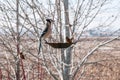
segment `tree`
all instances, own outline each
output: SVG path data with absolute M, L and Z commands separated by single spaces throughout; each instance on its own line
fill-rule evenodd
M 0 12 L 2 16 L 1 25 L 1 29 L 0 40 L 2 44 L 1 47 L 3 48 L 7 55 L 4 57 L 7 62 L 8 67 L 4 67 L 6 72 L 8 73 L 10 78 L 8 79 L 14 79 L 15 76 L 17 80 L 21 78 L 30 80 L 31 79 L 39 79 L 43 80 L 43 76 L 45 80 L 49 79 L 60 80 L 80 80 L 84 73 L 85 65 L 86 63 L 87 65 L 88 58 L 100 47 L 118 38 L 119 37 L 116 37 L 110 40 L 101 43 L 97 45 L 88 52 L 87 51 L 83 54 L 78 49 L 79 53 L 80 54 L 77 54 L 75 45 L 76 46 L 81 48 L 81 45 L 77 45 L 81 39 L 81 36 L 84 31 L 87 27 L 89 27 L 99 14 L 109 0 L 83 0 L 73 1 L 73 4 L 77 4 L 73 6 L 71 0 L 47 0 L 46 3 L 43 3 L 39 0 L 15 0 L 17 1 L 12 0 L 12 1 L 7 0 L 5 1 L 1 1 L 1 8 L 0 6 L 1 11 Z M 55 20 L 55 22 L 53 26 L 53 32 L 51 40 L 47 40 L 50 42 L 60 42 L 64 43 L 66 41 L 65 37 L 73 38 L 73 45 L 66 49 L 55 49 L 42 42 L 43 44 L 42 51 L 39 56 L 37 55 L 39 39 L 40 33 L 43 29 L 45 25 L 45 21 L 46 17 L 51 18 Z M 24 54 L 26 58 L 24 61 L 20 56 L 20 53 Z M 3 62 L 0 66 L 4 66 Z M 14 7 L 14 6 L 16 2 L 16 7 Z M 13 56 L 10 59 L 9 56 Z M 11 74 L 10 71 L 14 71 Z M 17 68 L 14 67 L 15 64 Z M 49 77 L 44 77 L 44 76 L 48 76 Z M 10 60 L 13 59 L 14 57 L 14 60 Z M 34 75 L 37 74 L 38 76 Z M 47 74 L 45 75 L 42 74 Z

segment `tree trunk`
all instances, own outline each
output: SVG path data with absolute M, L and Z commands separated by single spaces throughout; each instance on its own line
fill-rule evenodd
M 70 68 L 69 64 L 71 64 L 71 47 L 70 47 L 68 49 L 67 47 L 65 54 L 64 52 L 65 55 L 64 56 L 65 60 L 64 58 L 64 63 L 68 65 L 65 65 L 64 64 L 63 75 L 63 80 L 70 80 L 70 72 L 71 68 L 70 70 L 71 66 Z M 66 37 L 70 37 L 69 24 L 69 7 L 68 0 L 64 0 L 64 4 L 65 18 L 65 33 Z
M 16 0 L 16 19 L 17 17 L 16 22 L 16 27 L 17 39 L 16 38 L 17 46 L 16 44 L 17 51 L 16 64 L 16 80 L 20 80 L 20 62 L 19 58 L 20 50 L 20 41 L 19 28 L 19 0 Z

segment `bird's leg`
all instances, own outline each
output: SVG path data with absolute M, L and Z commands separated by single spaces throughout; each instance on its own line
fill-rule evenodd
M 54 43 L 58 42 L 58 40 L 53 37 L 50 37 L 51 41 Z
M 51 36 L 49 38 L 51 43 L 52 42 L 54 43 L 58 40 L 54 39 L 55 38 Z

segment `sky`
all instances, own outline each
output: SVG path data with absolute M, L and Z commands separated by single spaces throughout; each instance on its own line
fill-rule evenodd
M 109 23 L 110 25 L 111 20 L 112 21 L 114 22 L 112 24 L 107 27 L 109 27 L 114 30 L 118 30 L 116 29 L 120 28 L 119 24 L 120 26 L 120 0 L 109 0 L 110 2 L 106 4 L 103 8 L 104 8 L 102 11 L 102 13 L 98 15 L 96 19 L 91 23 L 93 24 L 89 24 L 91 25 L 87 28 L 89 29 L 90 28 L 98 27 L 96 26 L 104 24 L 106 27 Z M 75 5 L 77 0 L 70 0 L 69 2 L 73 3 L 71 4 L 74 5 Z M 42 0 L 40 1 L 44 4 L 47 4 L 45 3 L 49 0 Z M 53 1 L 55 0 L 50 0 Z M 115 22 L 114 20 L 115 18 Z
M 116 19 L 112 24 L 107 27 L 111 27 L 110 28 L 115 30 L 119 28 L 120 28 L 119 24 L 120 26 L 120 0 L 109 0 L 110 2 L 106 4 L 103 8 L 104 8 L 94 21 L 89 25 L 88 29 L 96 27 L 99 25 L 104 26 L 102 27 L 109 25 L 107 24 L 111 24 L 109 23 L 114 20 L 116 17 Z M 39 0 L 40 2 L 46 6 L 47 5 L 49 0 Z M 73 4 L 73 8 L 76 4 L 76 1 L 78 0 L 71 0 L 69 1 L 72 6 Z M 4 0 L 1 0 L 1 2 L 4 2 Z M 54 1 L 56 0 L 52 0 L 50 1 Z M 103 23 L 104 25 L 105 26 L 102 25 Z M 71 13 L 70 15 L 72 15 Z

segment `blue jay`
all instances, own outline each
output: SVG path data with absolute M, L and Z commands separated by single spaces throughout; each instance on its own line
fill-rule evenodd
M 41 40 L 43 37 L 44 40 L 49 37 L 50 37 L 50 36 L 52 32 L 51 26 L 52 22 L 55 22 L 51 19 L 46 19 L 47 23 L 46 22 L 46 27 L 42 33 L 39 39 L 39 48 L 38 55 L 40 52 L 41 44 Z

